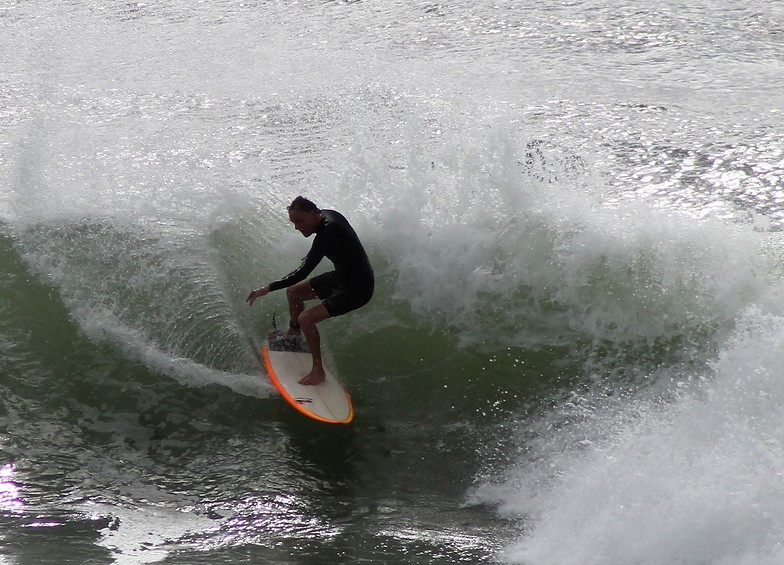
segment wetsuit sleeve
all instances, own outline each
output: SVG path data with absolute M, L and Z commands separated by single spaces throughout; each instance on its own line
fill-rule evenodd
M 281 279 L 273 282 L 269 284 L 270 291 L 274 291 L 291 286 L 305 279 L 316 267 L 325 256 L 324 246 L 321 238 L 317 235 L 310 250 L 298 268 Z

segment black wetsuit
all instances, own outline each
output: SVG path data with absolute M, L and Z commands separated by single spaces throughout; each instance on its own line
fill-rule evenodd
M 374 274 L 367 255 L 353 228 L 341 213 L 331 210 L 321 210 L 322 219 L 315 231 L 315 238 L 311 248 L 300 267 L 282 279 L 269 284 L 272 291 L 288 287 L 304 280 L 316 267 L 325 256 L 334 263 L 335 270 L 312 278 L 310 282 L 316 294 L 322 300 L 330 316 L 338 316 L 365 305 L 371 299 L 374 289 Z

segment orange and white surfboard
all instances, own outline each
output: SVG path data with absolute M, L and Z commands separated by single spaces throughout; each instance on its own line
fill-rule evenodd
M 303 385 L 297 382 L 310 371 L 312 364 L 311 353 L 286 350 L 284 347 L 277 347 L 275 341 L 263 343 L 262 354 L 267 372 L 272 383 L 286 401 L 302 414 L 319 421 L 327 423 L 348 424 L 353 420 L 353 405 L 349 394 L 330 371 L 326 370 L 326 380 L 316 385 Z

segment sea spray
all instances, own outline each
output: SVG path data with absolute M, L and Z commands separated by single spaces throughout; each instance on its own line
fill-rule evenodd
M 522 166 L 531 143 L 518 143 L 507 132 L 494 132 L 455 161 L 449 147 L 410 153 L 405 169 L 386 174 L 394 189 L 381 195 L 378 215 L 385 238 L 384 251 L 397 274 L 395 297 L 438 326 L 453 326 L 466 344 L 481 341 L 524 348 L 580 342 L 596 345 L 665 341 L 687 335 L 719 336 L 730 328 L 738 309 L 764 292 L 769 260 L 756 252 L 764 238 L 741 226 L 729 226 L 712 219 L 695 220 L 686 212 L 670 212 L 632 201 L 606 202 L 602 197 L 604 187 L 592 178 L 560 166 L 556 181 L 546 182 L 531 176 Z M 537 149 L 551 163 L 564 163 L 562 148 Z
M 783 392 L 779 371 L 784 340 L 784 321 L 779 315 L 763 314 L 756 308 L 749 308 L 741 317 L 737 329 L 705 374 L 694 381 L 694 373 L 684 373 L 666 403 L 649 391 L 608 401 L 583 399 L 584 410 L 547 437 L 533 451 L 537 459 L 520 460 L 508 473 L 508 483 L 485 489 L 483 496 L 497 499 L 505 514 L 523 519 L 526 534 L 504 553 L 508 561 L 530 565 L 554 562 L 568 564 L 644 563 L 650 565 L 673 563 L 774 563 L 783 558 L 777 533 L 784 524 L 784 482 L 779 471 L 784 461 L 778 438 L 784 430 L 784 409 L 779 401 Z

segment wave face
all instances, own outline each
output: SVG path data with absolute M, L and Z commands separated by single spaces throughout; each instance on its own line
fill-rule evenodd
M 0 11 L 0 353 L 0 553 L 14 562 L 91 563 L 378 563 L 669 564 L 761 565 L 780 563 L 782 435 L 782 179 L 781 10 L 768 2 L 686 8 L 673 2 L 637 9 L 607 3 L 510 3 L 250 2 L 123 4 L 89 2 L 22 3 Z M 286 322 L 285 296 L 279 292 L 247 307 L 247 292 L 292 270 L 311 244 L 291 228 L 284 209 L 300 193 L 347 216 L 364 242 L 377 274 L 377 294 L 366 308 L 322 324 L 326 358 L 352 393 L 357 420 L 339 429 L 308 423 L 275 396 L 257 359 L 259 341 L 275 319 Z

